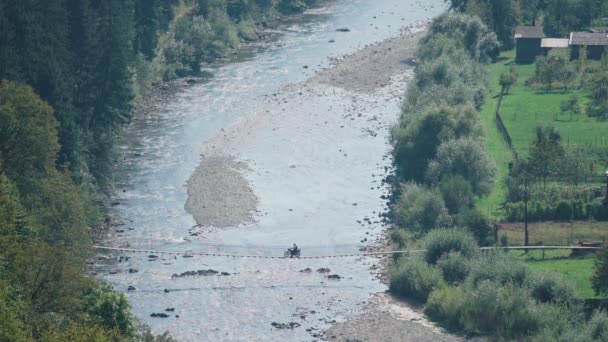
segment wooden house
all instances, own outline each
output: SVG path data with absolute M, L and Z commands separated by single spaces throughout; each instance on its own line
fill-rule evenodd
M 551 50 L 560 50 L 565 51 L 567 57 L 567 51 L 569 47 L 569 39 L 565 38 L 543 38 L 541 42 L 542 55 L 547 56 Z
M 514 36 L 516 43 L 516 62 L 522 64 L 534 62 L 537 56 L 542 55 L 541 43 L 543 36 L 543 29 L 539 26 L 516 26 Z
M 572 32 L 570 35 L 569 43 L 571 50 L 571 59 L 578 59 L 580 55 L 580 48 L 587 48 L 587 58 L 589 59 L 600 60 L 607 49 L 608 45 L 608 33 L 602 32 Z

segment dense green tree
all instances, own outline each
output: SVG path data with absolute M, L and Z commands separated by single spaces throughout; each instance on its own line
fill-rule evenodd
M 496 164 L 488 155 L 481 141 L 470 138 L 460 138 L 460 139 L 445 141 L 439 146 L 436 157 L 429 165 L 426 176 L 429 182 L 433 184 L 437 184 L 442 180 L 451 175 L 460 175 L 470 182 L 474 193 L 478 195 L 485 195 L 493 188 L 496 171 Z
M 57 131 L 58 124 L 53 115 L 53 109 L 35 94 L 32 88 L 28 86 L 18 85 L 8 81 L 1 81 L 0 86 L 0 157 L 2 170 L 10 177 L 17 180 L 23 191 L 28 187 L 28 182 L 38 177 L 43 177 L 54 170 L 56 157 L 59 150 Z
M 474 196 L 471 185 L 462 175 L 454 175 L 453 176 L 449 176 L 444 179 L 438 184 L 438 188 L 443 197 L 448 210 L 452 215 L 457 214 L 464 209 L 469 207 L 473 204 Z
M 402 185 L 402 192 L 400 197 L 393 208 L 397 224 L 401 227 L 417 233 L 424 233 L 436 228 L 448 226 L 452 223 L 441 194 L 431 189 L 412 183 L 407 183 Z
M 591 85 L 591 100 L 587 107 L 587 113 L 591 116 L 600 118 L 604 120 L 608 118 L 608 73 L 604 72 L 594 78 Z
M 557 173 L 560 166 L 560 161 L 564 153 L 564 149 L 561 143 L 561 136 L 556 128 L 551 125 L 540 125 L 536 127 L 536 135 L 530 150 L 528 160 L 529 170 L 530 174 L 543 180 L 543 184 L 546 184 L 546 179 L 551 175 Z
M 435 157 L 439 145 L 446 140 L 470 136 L 483 137 L 483 132 L 475 111 L 471 106 L 450 107 L 442 106 L 429 109 L 421 115 L 416 117 L 403 128 L 398 128 L 392 133 L 395 141 L 395 158 L 398 164 L 403 166 L 398 169 L 399 175 L 405 179 L 423 181 L 428 162 Z
M 8 292 L 8 286 L 4 281 L 0 280 L 0 341 L 4 342 L 15 341 L 21 341 L 25 340 L 19 323 L 16 317 L 14 309 L 9 303 Z
M 502 45 L 502 49 L 510 49 L 514 46 L 513 33 L 514 27 L 521 22 L 521 12 L 518 0 L 503 0 L 499 1 L 489 0 L 471 0 L 467 2 L 467 13 L 479 16 L 489 28 L 495 32 L 499 41 Z
M 85 309 L 96 323 L 108 329 L 118 329 L 122 335 L 132 337 L 135 333 L 135 328 L 129 304 L 124 294 L 117 293 L 108 285 L 104 284 L 98 288 L 94 288 L 86 296 L 86 302 Z
M 604 248 L 597 253 L 594 264 L 594 272 L 592 278 L 592 285 L 594 290 L 597 295 L 604 294 L 608 294 L 608 248 Z

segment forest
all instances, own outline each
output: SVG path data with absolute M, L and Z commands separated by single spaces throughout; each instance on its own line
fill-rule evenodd
M 154 337 L 134 319 L 125 296 L 98 282 L 87 274 L 87 260 L 93 256 L 91 236 L 106 223 L 104 202 L 112 189 L 112 170 L 117 156 L 116 143 L 122 128 L 129 122 L 133 105 L 150 89 L 161 82 L 188 75 L 197 76 L 202 63 L 209 63 L 244 41 L 257 39 L 256 30 L 271 25 L 283 16 L 298 13 L 315 4 L 315 0 L 26 0 L 16 1 L 0 0 L 0 323 L 0 341 L 76 341 L 171 340 L 167 335 Z

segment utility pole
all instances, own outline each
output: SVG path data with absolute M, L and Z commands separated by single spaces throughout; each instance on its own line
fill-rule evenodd
M 608 206 L 608 169 L 605 174 L 606 176 L 606 193 L 604 201 L 604 205 Z
M 527 247 L 529 243 L 528 221 L 528 181 L 526 176 L 524 179 L 524 216 L 525 242 L 525 246 Z M 526 254 L 527 252 L 529 250 L 526 250 Z

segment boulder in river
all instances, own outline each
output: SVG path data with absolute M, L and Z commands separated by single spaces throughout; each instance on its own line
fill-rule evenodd
M 317 269 L 317 272 L 320 273 L 329 273 L 330 271 L 330 269 L 328 268 L 321 268 Z
M 332 275 L 327 276 L 328 279 L 333 280 L 340 280 L 342 277 L 336 274 L 332 274 Z
M 209 270 L 188 271 L 184 272 L 180 274 L 174 274 L 173 273 L 172 278 L 178 278 L 190 276 L 208 276 L 215 275 L 221 272 L 211 269 L 207 269 Z M 221 275 L 230 275 L 230 274 L 226 272 L 222 272 Z
M 164 313 L 153 313 L 149 316 L 157 318 L 165 318 L 169 317 L 169 315 Z
M 134 291 L 137 289 L 135 287 L 130 285 L 129 287 L 128 285 L 127 291 Z
M 338 32 L 350 32 L 351 30 L 347 28 L 339 28 L 335 30 Z
M 312 271 L 313 270 L 309 268 L 305 268 L 305 269 L 299 271 L 299 272 L 304 273 L 311 273 Z
M 300 324 L 296 322 L 282 323 L 272 322 L 271 324 L 274 328 L 279 329 L 294 329 L 300 326 Z
M 130 268 L 129 271 L 129 273 L 137 273 L 138 271 L 138 269 Z

